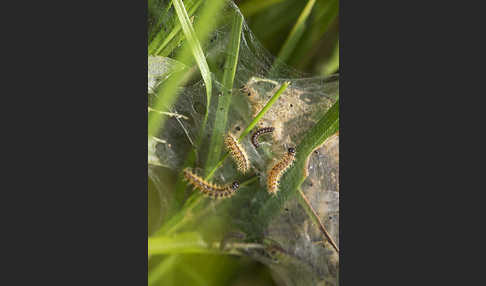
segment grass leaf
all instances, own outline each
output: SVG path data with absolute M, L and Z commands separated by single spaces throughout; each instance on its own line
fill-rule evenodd
M 309 22 L 298 46 L 297 45 L 287 63 L 298 68 L 303 68 L 311 64 L 317 58 L 322 57 L 322 39 L 326 37 L 326 42 L 333 41 L 334 37 L 338 42 L 337 35 L 337 30 L 329 30 L 332 26 L 337 24 L 336 22 L 339 12 L 339 0 L 329 0 L 324 2 L 317 2 L 313 10 L 312 18 Z
M 167 34 L 161 28 L 159 31 L 151 42 L 148 47 L 148 52 L 149 54 L 165 56 L 169 55 L 172 51 L 172 50 L 164 52 L 164 48 L 172 41 L 175 39 L 174 43 L 171 47 L 175 47 L 185 38 L 181 37 L 175 37 L 180 34 L 181 28 L 180 22 L 176 22 L 173 29 Z M 188 15 L 191 16 L 195 13 L 200 6 L 203 0 L 199 0 L 194 3 L 194 5 L 189 8 Z M 160 19 L 158 25 L 162 25 Z
M 238 13 L 234 13 L 232 25 L 231 37 L 228 48 L 223 77 L 223 94 L 218 99 L 218 107 L 216 111 L 213 133 L 212 132 L 208 157 L 206 162 L 206 166 L 205 170 L 209 170 L 210 167 L 215 165 L 217 160 L 220 155 L 227 122 L 228 113 L 232 97 L 232 91 L 238 58 L 242 28 L 243 19 L 242 15 Z
M 195 32 L 183 3 L 182 0 L 173 0 L 172 2 L 176 11 L 178 17 L 183 31 L 201 73 L 201 75 L 205 83 L 206 93 L 206 101 L 207 105 L 202 127 L 204 129 L 206 125 L 209 111 L 211 98 L 212 94 L 212 78 L 211 73 L 201 46 Z
M 311 12 L 316 0 L 309 0 L 300 15 L 288 36 L 281 49 L 277 57 L 281 62 L 286 62 L 295 48 L 299 41 L 306 27 L 306 22 Z

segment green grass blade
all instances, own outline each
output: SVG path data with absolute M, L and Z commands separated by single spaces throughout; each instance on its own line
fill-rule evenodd
M 330 0 L 326 2 L 317 2 L 313 10 L 312 21 L 308 22 L 308 27 L 303 35 L 299 44 L 295 49 L 291 56 L 288 60 L 287 63 L 298 68 L 303 68 L 320 55 L 322 47 L 321 43 L 324 36 L 328 39 L 338 36 L 330 32 L 329 28 L 334 25 L 339 13 L 339 0 Z
M 281 94 L 285 91 L 290 84 L 290 82 L 286 80 L 281 86 L 266 104 L 264 107 L 257 115 L 249 125 L 242 133 L 239 138 L 239 142 L 243 138 L 256 126 L 259 121 L 265 114 L 273 105 L 279 98 Z
M 222 96 L 218 98 L 218 107 L 216 111 L 214 126 L 213 132 L 211 138 L 209 152 L 206 164 L 205 170 L 209 170 L 210 167 L 215 165 L 217 160 L 220 155 L 225 131 L 227 123 L 227 118 L 232 96 L 232 91 L 238 58 L 242 28 L 243 19 L 242 15 L 238 13 L 234 13 L 232 27 L 231 36 L 228 48 L 227 56 L 225 64 L 223 79 L 223 88 L 224 88 Z
M 299 41 L 306 27 L 306 22 L 315 4 L 316 0 L 309 0 L 301 13 L 299 17 L 288 36 L 281 49 L 277 57 L 281 62 L 286 62 L 295 48 Z
M 149 0 L 149 7 L 148 12 L 149 18 L 154 18 L 158 19 L 156 24 L 149 27 L 150 28 L 149 41 L 149 45 L 154 39 L 154 32 L 157 31 L 162 32 L 160 31 L 165 29 L 161 26 L 169 13 L 170 9 L 172 6 L 172 2 L 167 3 L 166 7 L 161 7 L 156 4 L 160 4 L 160 0 L 154 0 L 156 1 L 152 1 L 152 5 Z M 191 3 L 187 3 L 188 6 L 192 5 L 192 1 L 189 2 Z M 165 34 L 165 30 L 161 33 Z
M 226 2 L 225 0 L 213 0 L 210 4 L 206 3 L 203 7 L 199 17 L 197 28 L 196 32 L 200 43 L 205 43 L 207 39 L 208 34 L 212 31 L 213 27 L 217 24 L 220 18 L 221 14 L 220 12 Z M 193 166 L 196 159 L 196 148 L 201 144 L 205 130 L 208 117 L 209 113 L 208 112 L 211 105 L 211 98 L 207 102 L 206 112 L 201 127 L 200 136 L 198 137 L 194 148 L 190 150 L 188 155 L 184 161 L 183 168 L 189 167 Z M 184 197 L 183 191 L 185 190 L 186 186 L 182 176 L 180 175 L 177 180 L 176 185 L 176 199 L 181 203 Z
M 191 49 L 193 55 L 199 68 L 202 77 L 205 83 L 206 93 L 206 100 L 207 106 L 202 128 L 204 129 L 206 124 L 209 111 L 211 98 L 212 94 L 212 78 L 211 73 L 201 46 L 195 32 L 183 3 L 182 0 L 173 0 L 172 2 L 176 11 L 178 17 L 181 24 L 182 29 Z
M 174 45 L 171 46 L 176 47 L 178 43 L 183 40 L 183 37 L 175 37 L 180 34 L 181 29 L 181 25 L 178 21 L 168 35 L 161 29 L 153 39 L 148 47 L 148 51 L 149 55 L 161 55 L 164 49 L 170 42 L 176 38 Z M 203 0 L 198 0 L 200 1 L 195 2 L 193 6 L 189 8 L 188 15 L 193 16 L 200 6 Z M 164 52 L 164 56 L 168 55 L 172 51 L 167 51 L 169 52 Z
M 219 11 L 222 8 L 223 0 L 215 0 L 209 5 L 205 5 L 200 14 L 201 24 L 197 31 L 197 39 L 193 33 L 190 33 L 191 40 L 197 41 L 199 49 L 191 44 L 185 45 L 181 52 L 177 55 L 177 61 L 188 64 L 189 68 L 185 73 L 178 74 L 169 78 L 165 84 L 157 91 L 158 97 L 153 108 L 158 110 L 165 111 L 165 108 L 171 108 L 177 97 L 177 88 L 181 86 L 187 79 L 187 71 L 190 71 L 191 53 L 192 55 L 192 59 L 197 59 L 204 62 L 208 72 L 203 72 L 201 69 L 201 74 L 206 81 L 208 77 L 212 78 L 203 53 L 201 56 L 202 50 L 200 43 L 205 41 L 209 32 L 217 19 L 218 19 Z M 149 114 L 149 120 L 148 133 L 153 136 L 160 126 L 163 126 L 167 117 L 152 113 Z M 181 14 L 185 14 L 180 21 L 186 23 L 181 26 L 194 31 L 183 5 L 178 5 L 182 9 Z M 203 132 L 207 121 L 208 111 L 205 114 L 205 121 L 202 127 L 201 135 Z M 206 111 L 210 110 L 209 109 L 210 96 L 207 96 L 207 101 L 208 105 Z M 199 50 L 198 56 L 194 55 L 194 48 Z M 211 88 L 208 89 L 208 85 L 206 84 L 206 91 L 210 90 L 209 95 L 211 94 Z M 180 4 L 181 4 L 181 0 L 177 0 Z

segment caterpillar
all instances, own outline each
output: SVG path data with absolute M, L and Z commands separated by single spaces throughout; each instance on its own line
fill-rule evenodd
M 258 148 L 259 146 L 258 137 L 264 134 L 273 132 L 275 128 L 273 127 L 264 127 L 266 128 L 261 128 L 254 132 L 251 138 L 251 141 L 255 148 Z
M 196 188 L 200 190 L 204 195 L 214 199 L 230 197 L 235 194 L 239 187 L 239 182 L 237 181 L 225 186 L 221 186 L 206 181 L 200 177 L 191 172 L 188 168 L 183 170 L 184 177 L 187 181 Z
M 224 143 L 229 152 L 230 152 L 231 156 L 236 163 L 237 165 L 237 169 L 242 173 L 246 173 L 249 169 L 250 164 L 246 153 L 235 137 L 230 133 L 225 137 Z
M 291 165 L 295 159 L 295 155 L 296 151 L 295 148 L 289 147 L 287 152 L 282 158 L 282 159 L 273 166 L 268 173 L 267 180 L 267 189 L 270 194 L 275 194 L 278 190 L 278 182 L 280 178 L 283 174 Z

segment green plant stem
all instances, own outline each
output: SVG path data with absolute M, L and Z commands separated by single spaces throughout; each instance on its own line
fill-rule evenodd
M 200 70 L 203 80 L 205 84 L 206 92 L 206 110 L 205 115 L 203 121 L 201 132 L 203 134 L 205 129 L 208 117 L 210 105 L 212 94 L 212 76 L 203 51 L 200 43 L 195 32 L 183 3 L 182 0 L 172 0 L 175 9 L 181 24 L 182 29 L 191 49 L 193 55 Z
M 163 49 L 180 33 L 181 27 L 180 23 L 176 23 L 173 28 L 167 36 L 162 30 L 162 28 L 154 38 L 148 47 L 148 53 L 156 55 L 160 54 Z M 201 0 L 195 2 L 193 6 L 189 8 L 188 15 L 190 16 L 194 15 L 194 14 L 200 6 L 202 2 Z M 160 19 L 158 25 L 162 24 Z
M 220 11 L 226 2 L 223 0 L 213 0 L 210 5 L 204 5 L 201 12 L 199 14 L 199 23 L 197 31 L 196 31 L 199 42 L 197 43 L 205 43 L 208 35 L 212 30 L 213 26 L 219 21 Z M 200 146 L 204 136 L 211 104 L 211 87 L 206 82 L 206 81 L 213 76 L 209 73 L 209 68 L 207 68 L 206 72 L 200 68 L 201 74 L 205 82 L 206 93 L 206 110 L 203 121 L 201 126 L 200 133 L 196 140 L 195 144 L 184 161 L 183 168 L 193 166 L 196 160 L 198 146 Z M 176 197 L 178 202 L 182 203 L 184 195 L 185 184 L 183 180 L 182 176 L 178 176 L 176 184 Z M 190 23 L 189 19 L 183 15 L 185 11 L 181 11 L 182 16 L 181 27 L 188 26 L 185 30 L 189 30 L 190 38 L 191 36 L 195 42 L 197 40 L 191 32 L 192 25 Z M 201 64 L 207 66 L 207 63 L 203 53 L 194 54 L 193 52 L 193 57 Z M 175 96 L 172 90 L 163 95 L 171 99 L 165 106 L 171 106 L 175 100 Z M 180 5 L 182 1 L 178 0 L 179 2 L 179 10 L 185 10 L 183 5 Z M 201 44 L 198 49 L 196 46 L 196 50 L 200 49 L 202 53 Z M 165 119 L 161 119 L 161 123 L 159 125 L 163 124 Z M 151 126 L 149 123 L 149 132 Z M 192 47 L 192 44 L 187 45 Z
M 303 32 L 305 31 L 307 18 L 308 18 L 316 1 L 317 0 L 309 0 L 303 10 L 284 43 L 277 57 L 280 61 L 285 62 L 287 61 L 302 36 Z
M 320 42 L 326 33 L 328 33 L 329 29 L 337 19 L 339 10 L 339 0 L 330 0 L 326 2 L 326 1 L 317 2 L 314 9 L 313 17 L 299 43 L 292 54 L 292 57 L 287 61 L 290 65 L 303 68 L 309 64 L 309 62 L 314 60 L 316 55 L 320 53 L 320 50 L 317 50 Z M 325 37 L 331 37 L 331 35 Z
M 218 99 L 218 106 L 215 117 L 213 132 L 210 141 L 209 152 L 204 170 L 209 170 L 210 167 L 214 166 L 219 155 L 220 155 L 225 131 L 227 123 L 227 119 L 232 96 L 232 91 L 234 80 L 238 59 L 241 35 L 243 19 L 242 15 L 238 13 L 234 13 L 230 41 L 228 48 L 227 59 L 226 57 L 223 79 L 223 93 Z

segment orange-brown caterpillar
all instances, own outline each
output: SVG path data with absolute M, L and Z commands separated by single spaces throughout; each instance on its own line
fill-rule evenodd
M 206 181 L 200 177 L 191 172 L 188 168 L 183 170 L 184 177 L 187 181 L 196 188 L 198 189 L 205 195 L 215 199 L 221 198 L 225 198 L 230 197 L 235 194 L 239 187 L 239 183 L 236 181 L 228 185 L 224 186 L 220 186 Z
M 225 137 L 224 143 L 229 152 L 230 152 L 231 156 L 236 163 L 237 165 L 237 169 L 242 173 L 246 173 L 249 169 L 250 164 L 247 156 L 244 150 L 235 137 L 230 133 Z
M 295 148 L 290 147 L 292 148 L 288 148 L 288 152 L 284 155 L 282 159 L 273 166 L 268 173 L 267 180 L 267 188 L 269 193 L 271 194 L 275 194 L 278 190 L 278 183 L 280 178 L 283 174 L 291 165 L 295 159 L 295 152 L 296 152 Z
M 262 128 L 258 129 L 255 133 L 254 132 L 251 138 L 251 141 L 255 148 L 258 148 L 259 146 L 258 137 L 264 134 L 273 132 L 274 131 L 274 127 L 264 127 L 266 128 Z

